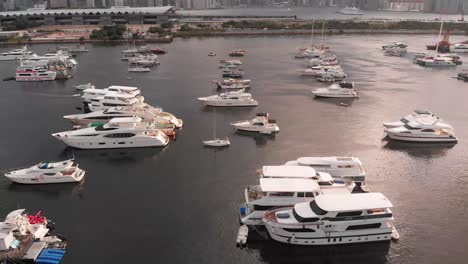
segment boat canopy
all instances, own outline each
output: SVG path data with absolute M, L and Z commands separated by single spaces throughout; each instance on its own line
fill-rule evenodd
M 311 192 L 321 190 L 318 184 L 315 180 L 307 179 L 299 179 L 277 178 L 260 178 L 260 186 L 263 192 Z
M 15 221 L 18 217 L 22 215 L 25 210 L 26 209 L 20 209 L 13 211 L 8 214 L 5 219 L 5 222 L 8 223 L 15 223 Z
M 362 165 L 358 158 L 352 157 L 302 157 L 297 159 L 300 165 L 314 166 L 315 165 L 330 165 L 336 163 L 344 164 L 346 163 Z
M 263 177 L 268 178 L 311 178 L 315 176 L 316 176 L 316 171 L 312 167 L 300 166 L 290 166 L 282 165 L 280 166 L 263 166 L 262 170 L 263 172 Z
M 138 117 L 121 117 L 117 118 L 114 118 L 109 121 L 109 124 L 113 124 L 128 123 L 138 123 L 142 121 L 142 118 Z
M 427 110 L 419 110 L 417 109 L 413 111 L 417 114 L 432 115 L 432 112 L 431 112 Z
M 382 209 L 389 208 L 393 207 L 392 203 L 381 193 L 357 193 L 355 194 L 340 194 L 320 195 L 315 198 L 315 202 L 322 210 L 335 212 L 342 211 L 358 211 L 363 210 Z

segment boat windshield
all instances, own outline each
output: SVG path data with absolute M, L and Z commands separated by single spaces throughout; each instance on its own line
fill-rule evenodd
M 327 211 L 326 211 L 322 209 L 317 205 L 315 200 L 310 202 L 310 207 L 313 212 L 317 215 L 323 215 L 327 214 Z
M 405 124 L 406 124 L 411 121 L 407 120 L 409 119 L 403 118 L 399 120 L 401 121 L 401 122 Z
M 297 213 L 295 209 L 293 209 L 292 213 L 295 219 L 299 222 L 315 222 L 320 220 L 320 218 L 316 217 L 310 218 L 306 218 L 302 217 L 299 215 Z
M 407 124 L 405 124 L 404 127 L 409 130 L 420 130 L 420 128 L 415 128 Z

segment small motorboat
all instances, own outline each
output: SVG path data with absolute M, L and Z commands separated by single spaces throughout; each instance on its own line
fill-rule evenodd
M 245 55 L 245 51 L 243 50 L 233 50 L 229 51 L 229 56 L 234 57 L 241 57 Z
M 132 67 L 128 68 L 128 71 L 131 72 L 149 72 L 151 71 L 150 68 L 144 67 Z
M 225 139 L 221 139 L 217 138 L 216 139 L 203 141 L 203 143 L 205 146 L 214 147 L 222 147 L 229 146 L 230 144 L 230 142 L 228 138 L 226 137 Z
M 212 52 L 208 53 L 208 56 L 216 56 L 216 53 Z
M 22 184 L 42 184 L 57 183 L 80 182 L 84 178 L 85 172 L 77 166 L 79 165 L 73 166 L 74 160 L 64 160 L 66 161 L 54 162 L 42 162 L 38 164 L 31 167 L 20 169 L 11 170 L 5 173 L 4 176 L 14 182 Z
M 74 86 L 74 88 L 76 88 L 78 90 L 95 89 L 95 86 L 90 83 L 86 83 L 88 84 L 83 84 Z

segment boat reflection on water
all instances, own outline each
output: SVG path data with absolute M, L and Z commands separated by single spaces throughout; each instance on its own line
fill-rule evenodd
M 406 142 L 392 140 L 388 140 L 388 141 L 384 146 L 385 149 L 407 152 L 409 155 L 420 158 L 432 158 L 436 157 L 445 156 L 451 148 L 453 148 L 457 143 L 428 143 Z M 389 139 L 386 136 L 384 140 Z
M 314 247 L 289 245 L 270 240 L 266 240 L 255 232 L 249 232 L 249 240 L 246 249 L 259 252 L 261 262 L 274 264 L 291 263 L 340 263 L 355 264 L 386 263 L 388 253 L 390 248 L 391 242 L 384 242 L 357 244 L 334 246 L 333 247 L 325 246 Z
M 25 184 L 11 183 L 7 188 L 9 192 L 16 193 L 32 194 L 42 196 L 47 199 L 56 200 L 63 198 L 69 197 L 76 198 L 80 200 L 84 199 L 84 189 L 85 185 L 86 177 L 79 183 L 71 183 L 49 184 L 31 185 Z
M 326 98 L 314 97 L 314 100 L 321 102 L 335 105 L 345 107 L 350 107 L 355 102 L 356 98 Z
M 77 162 L 85 162 L 90 160 L 94 161 L 99 160 L 112 161 L 116 161 L 120 163 L 130 163 L 141 162 L 147 160 L 154 160 L 158 158 L 165 150 L 169 146 L 162 148 L 156 147 L 138 148 L 106 149 L 86 150 L 67 147 L 63 150 L 62 155 L 69 156 L 74 156 Z
M 261 134 L 257 132 L 252 132 L 246 131 L 236 130 L 234 134 L 237 135 L 244 137 L 248 137 L 253 138 L 257 146 L 263 146 L 267 144 L 268 140 L 274 140 L 276 136 L 276 133 L 268 134 Z

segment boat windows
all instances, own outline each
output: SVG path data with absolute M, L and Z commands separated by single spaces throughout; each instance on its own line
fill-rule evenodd
M 52 176 L 56 174 L 57 173 L 43 173 L 43 175 L 48 176 Z
M 95 120 L 106 120 L 114 118 L 113 116 L 98 116 L 94 117 L 90 117 L 86 119 Z
M 422 130 L 420 131 L 422 132 L 426 132 L 433 133 L 436 131 L 432 129 L 424 129 Z
M 88 137 L 97 136 L 100 134 L 83 134 L 81 135 L 76 135 L 82 137 Z
M 297 196 L 298 197 L 302 197 L 300 198 L 307 197 L 314 197 L 314 194 L 311 192 L 299 192 Z
M 323 215 L 327 214 L 327 211 L 324 210 L 319 207 L 316 203 L 316 201 L 311 201 L 310 203 L 310 207 L 313 212 L 317 215 Z
M 331 168 L 331 165 L 316 164 L 312 164 L 309 166 L 313 167 L 318 168 L 318 170 L 321 168 L 325 169 L 326 168 Z
M 405 124 L 411 122 L 405 118 L 403 118 L 399 120 L 401 121 L 401 122 Z
M 320 220 L 321 219 L 316 217 L 314 218 L 306 218 L 299 216 L 295 210 L 294 208 L 292 212 L 294 217 L 298 222 L 315 222 Z
M 321 186 L 329 186 L 333 185 L 333 181 L 320 181 L 317 183 Z
M 362 211 L 352 211 L 348 212 L 341 212 L 336 215 L 336 217 L 345 217 L 360 216 L 362 213 Z
M 370 229 L 379 228 L 381 227 L 381 223 L 375 223 L 373 224 L 356 225 L 347 226 L 346 230 L 355 230 Z
M 100 126 L 96 126 L 95 129 L 97 131 L 108 131 L 117 129 L 119 128 L 109 127 L 105 127 L 102 125 Z
M 128 138 L 133 137 L 136 135 L 132 133 L 114 133 L 112 134 L 104 135 L 104 137 L 111 138 Z
M 306 228 L 295 229 L 293 228 L 283 228 L 284 231 L 292 233 L 308 232 L 315 232 L 315 230 Z
M 293 192 L 270 192 L 269 195 L 271 197 L 293 197 L 295 193 Z
M 369 215 L 374 214 L 384 213 L 386 211 L 383 209 L 374 209 L 370 210 L 367 210 L 367 214 Z

